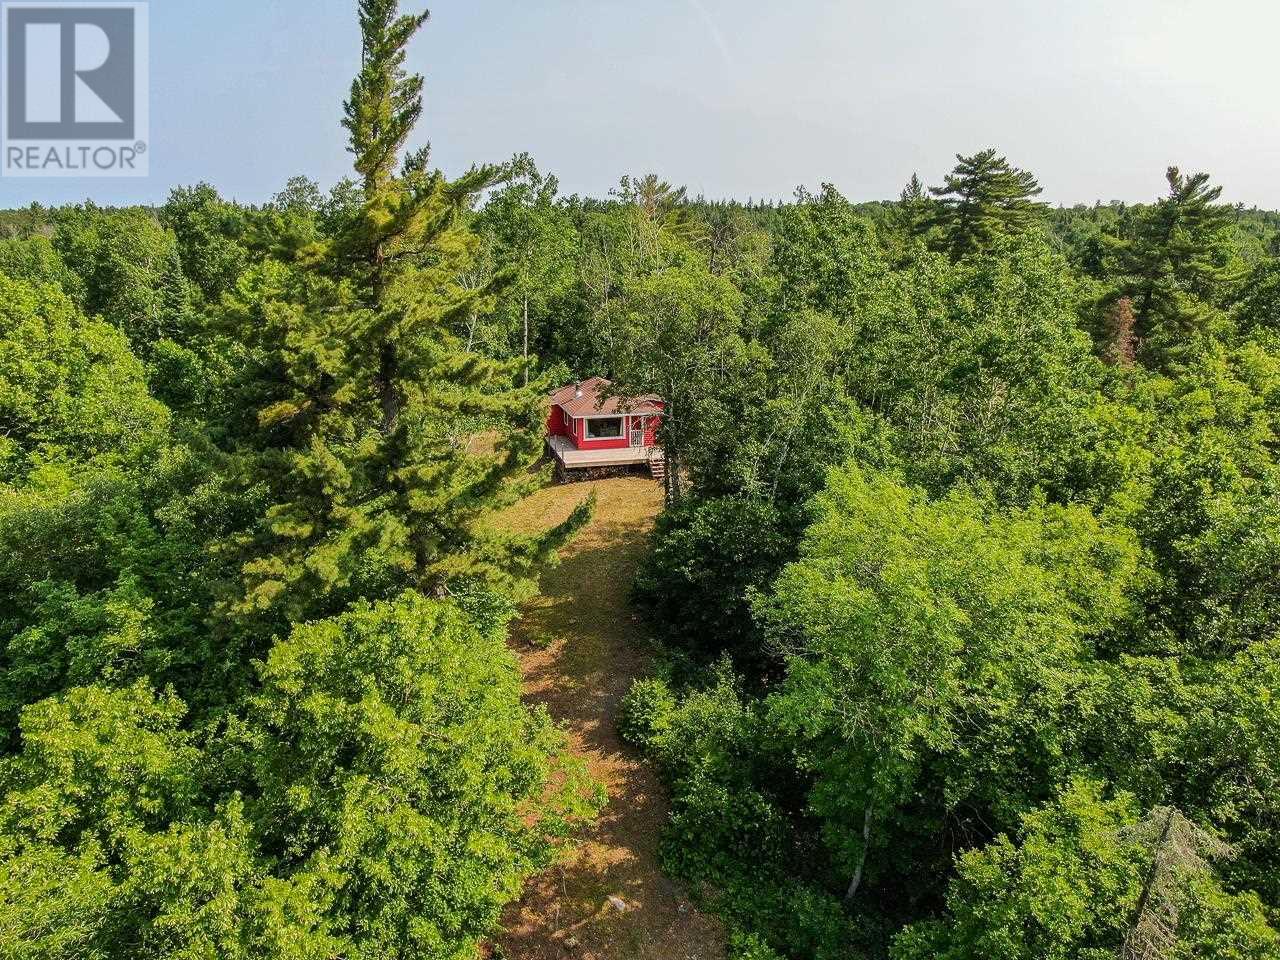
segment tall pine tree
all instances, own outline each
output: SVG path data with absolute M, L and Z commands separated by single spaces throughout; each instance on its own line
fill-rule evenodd
M 940 187 L 931 187 L 930 192 L 937 199 L 932 217 L 922 221 L 919 228 L 920 232 L 937 229 L 935 245 L 954 259 L 986 249 L 998 236 L 1021 233 L 1042 217 L 1045 205 L 1032 199 L 1043 191 L 1032 173 L 1012 166 L 992 148 L 967 157 L 957 154 L 957 164 Z
M 907 234 L 915 236 L 922 235 L 928 228 L 928 222 L 932 215 L 934 205 L 917 173 L 913 173 L 900 195 L 898 210 L 899 221 Z
M 1118 259 L 1121 276 L 1112 298 L 1130 297 L 1145 361 L 1158 366 L 1178 358 L 1196 334 L 1209 329 L 1220 316 L 1224 288 L 1232 279 L 1223 236 L 1231 215 L 1230 207 L 1217 203 L 1222 187 L 1211 185 L 1208 173 L 1185 175 L 1176 167 L 1169 167 L 1166 174 L 1170 193 L 1143 213 L 1131 235 L 1119 242 Z
M 581 513 L 540 539 L 508 539 L 488 531 L 481 520 L 520 488 L 512 482 L 538 457 L 545 383 L 523 384 L 523 361 L 495 361 L 470 352 L 451 331 L 467 313 L 490 310 L 501 276 L 479 286 L 459 282 L 477 254 L 478 239 L 467 227 L 465 216 L 476 195 L 499 179 L 496 167 L 475 167 L 454 182 L 430 168 L 426 148 L 401 156 L 422 110 L 423 77 L 405 71 L 406 45 L 427 20 L 427 14 L 401 15 L 398 0 L 361 0 L 362 65 L 346 104 L 344 121 L 361 186 L 359 212 L 343 221 L 335 235 L 301 251 L 277 302 L 258 310 L 279 328 L 275 343 L 281 384 L 258 420 L 266 435 L 265 472 L 278 491 L 254 559 L 247 563 L 245 609 L 275 607 L 293 620 L 334 611 L 354 596 L 387 597 L 407 587 L 441 595 L 465 583 L 510 587 L 583 519 Z M 494 454 L 474 454 L 476 434 L 486 427 L 499 436 Z

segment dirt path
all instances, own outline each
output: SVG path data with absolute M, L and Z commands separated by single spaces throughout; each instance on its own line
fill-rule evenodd
M 545 528 L 564 519 L 578 502 L 594 490 L 599 502 L 594 520 L 562 554 L 562 564 L 542 578 L 542 595 L 529 605 L 513 636 L 528 699 L 545 704 L 553 717 L 567 728 L 573 751 L 586 759 L 593 775 L 605 784 L 610 799 L 599 820 L 567 862 L 534 879 L 504 918 L 505 933 L 497 945 L 510 960 L 548 960 L 573 956 L 589 960 L 718 960 L 725 955 L 720 923 L 692 908 L 681 889 L 662 873 L 657 862 L 657 841 L 666 817 L 665 797 L 655 772 L 618 739 L 615 722 L 621 700 L 633 678 L 645 672 L 647 658 L 640 641 L 644 638 L 627 605 L 627 595 L 647 532 L 661 504 L 661 488 L 651 481 L 637 478 L 558 486 L 542 490 L 511 511 L 510 523 L 521 529 Z

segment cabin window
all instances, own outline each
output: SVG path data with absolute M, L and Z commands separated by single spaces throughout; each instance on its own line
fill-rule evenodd
M 587 420 L 586 439 L 591 440 L 617 439 L 623 437 L 623 417 L 594 419 Z

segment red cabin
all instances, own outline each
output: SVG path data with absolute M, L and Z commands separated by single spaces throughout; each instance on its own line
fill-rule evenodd
M 654 396 L 627 398 L 607 395 L 612 382 L 596 377 L 582 382 L 568 385 L 552 394 L 547 425 L 547 446 L 562 470 L 586 469 L 648 464 L 657 476 L 665 464 L 655 436 L 664 408 L 662 400 Z

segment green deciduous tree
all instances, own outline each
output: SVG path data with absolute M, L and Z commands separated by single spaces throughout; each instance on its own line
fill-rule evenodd
M 190 322 L 190 284 L 184 272 L 175 238 L 149 209 L 131 208 L 107 211 L 88 204 L 60 212 L 53 243 L 67 265 L 80 276 L 84 291 L 84 308 L 87 313 L 99 316 L 125 333 L 134 352 L 145 361 L 156 342 L 166 338 L 182 339 Z
M 127 342 L 119 332 L 101 320 L 86 318 L 65 294 L 53 286 L 29 284 L 0 276 L 0 480 L 18 477 L 38 461 L 62 452 L 84 462 L 102 456 L 128 457 L 133 452 L 156 447 L 165 434 L 169 412 L 148 394 L 144 368 L 130 352 Z
M 392 603 L 361 605 L 339 618 L 296 627 L 260 667 L 260 685 L 247 713 L 212 741 L 186 728 L 186 706 L 172 693 L 159 694 L 142 680 L 114 689 L 99 684 L 76 687 L 22 711 L 20 752 L 0 765 L 0 928 L 10 955 L 176 958 L 206 955 L 234 958 L 420 957 L 453 960 L 471 955 L 530 872 L 550 861 L 569 827 L 601 802 L 579 765 L 564 758 L 560 736 L 545 715 L 524 709 L 516 667 L 504 645 L 501 619 L 483 621 L 454 605 L 409 594 Z
M 1063 496 L 1073 486 L 1085 486 L 1080 475 L 1088 469 L 1086 438 L 1093 434 L 1102 369 L 1076 323 L 1076 293 L 1062 261 L 1042 238 L 1032 236 L 997 240 L 988 251 L 957 264 L 922 250 L 866 296 L 855 318 L 856 338 L 849 366 L 849 392 L 896 429 L 895 448 L 912 479 L 938 491 L 959 479 L 990 484 L 1002 498 L 1022 499 L 1037 485 Z
M 834 472 L 814 507 L 815 520 L 800 547 L 800 559 L 787 567 L 758 609 L 786 663 L 787 678 L 770 701 L 779 728 L 806 744 L 805 758 L 817 775 L 809 801 L 833 855 L 848 868 L 850 900 L 859 889 L 870 850 L 891 844 L 897 808 L 930 781 L 940 786 L 948 804 L 974 808 L 987 823 L 1007 822 L 1051 783 L 1042 765 L 1064 733 L 1050 703 L 1061 695 L 1059 676 L 1071 670 L 1092 637 L 1123 616 L 1128 606 L 1120 584 L 1136 562 L 1134 546 L 1123 534 L 1106 531 L 1083 509 L 1038 508 L 1002 516 L 961 491 L 933 503 L 891 479 L 849 467 Z M 1020 737 L 1010 737 L 1010 723 L 1021 729 Z
M 281 849 L 284 869 L 296 884 L 301 874 L 330 889 L 330 928 L 349 942 L 353 957 L 460 957 L 493 927 L 504 904 L 517 895 L 530 871 L 547 864 L 567 824 L 590 811 L 594 800 L 579 769 L 560 756 L 561 740 L 544 713 L 528 712 L 521 703 L 519 677 L 500 633 L 478 629 L 458 607 L 408 593 L 393 603 L 361 605 L 337 619 L 295 628 L 289 640 L 276 646 L 262 669 L 263 692 L 255 699 L 261 742 L 254 746 L 262 793 L 259 827 Z
M 1162 808 L 1142 817 L 1128 794 L 1108 800 L 1097 783 L 1078 781 L 1065 788 L 1056 800 L 1024 816 L 1017 843 L 1005 836 L 962 857 L 950 889 L 946 921 L 914 925 L 896 937 L 891 954 L 895 960 L 993 960 L 1086 960 L 1116 957 L 1167 960 L 1205 957 L 1260 958 L 1275 955 L 1280 939 L 1255 896 L 1225 894 L 1203 852 L 1219 843 L 1176 811 Z M 1138 931 L 1153 918 L 1153 896 L 1165 903 L 1161 937 L 1144 939 Z
M 160 221 L 173 232 L 185 275 L 190 278 L 205 300 L 215 304 L 223 294 L 230 291 L 250 260 L 251 254 L 247 240 L 248 217 L 243 209 L 222 199 L 210 184 L 200 183 L 193 187 L 174 189 L 159 211 Z
M 765 589 L 791 554 L 791 537 L 778 508 L 754 498 L 720 498 L 691 501 L 666 511 L 659 519 L 652 550 L 633 586 L 633 596 L 673 643 L 708 660 L 728 650 L 745 666 L 759 667 L 766 658 L 759 630 L 751 613 L 750 598 L 755 590 Z
M 0 273 L 14 280 L 22 280 L 34 284 L 44 284 L 58 287 L 79 305 L 83 305 L 84 292 L 82 278 L 68 267 L 48 236 L 36 235 L 28 238 L 11 238 L 0 241 Z
M 503 185 L 488 201 L 477 225 L 491 240 L 490 257 L 513 275 L 511 284 L 501 291 L 489 325 L 496 325 L 496 342 L 489 348 L 499 356 L 521 356 L 525 363 L 523 382 L 528 384 L 531 352 L 538 352 L 550 339 L 553 310 L 562 309 L 576 278 L 574 270 L 578 239 L 576 229 L 564 210 L 557 203 L 558 182 L 554 176 L 540 173 L 529 154 L 519 154 L 503 170 Z M 467 318 L 472 325 L 478 317 Z
M 659 435 L 667 463 L 666 482 L 668 502 L 677 502 L 684 493 L 684 469 L 713 469 L 712 463 L 699 463 L 697 439 L 728 428 L 735 418 L 733 384 L 737 382 L 745 361 L 746 346 L 742 338 L 741 295 L 730 283 L 696 262 L 679 265 L 629 282 L 607 316 L 609 335 L 613 343 L 614 389 L 621 397 L 659 396 L 665 404 Z

